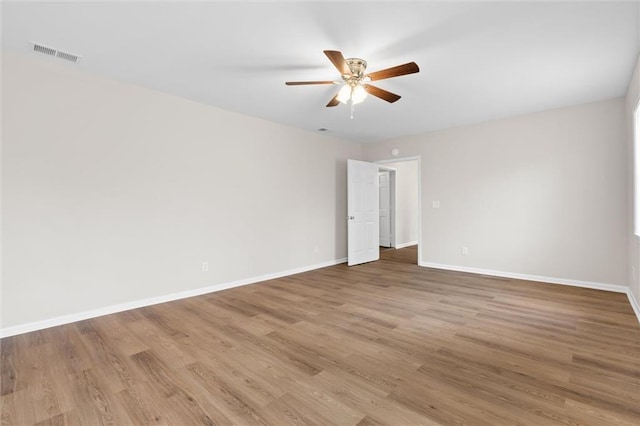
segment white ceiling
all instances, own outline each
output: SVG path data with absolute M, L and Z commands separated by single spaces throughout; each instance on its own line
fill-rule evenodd
M 370 142 L 532 112 L 622 96 L 626 90 L 639 49 L 639 2 L 515 2 L 363 2 L 241 2 L 189 3 L 145 2 L 87 3 L 2 3 L 2 48 L 30 53 L 30 40 L 83 56 L 79 64 L 71 66 L 234 111 L 313 131 L 328 127 L 328 134 L 360 142 Z M 339 88 L 335 86 L 284 86 L 285 80 L 338 80 L 340 75 L 321 51 L 328 49 L 341 50 L 345 57 L 361 57 L 369 63 L 368 72 L 412 61 L 419 64 L 421 73 L 375 82 L 378 86 L 403 96 L 393 105 L 372 97 L 356 107 L 354 120 L 349 119 L 349 106 L 324 107 Z

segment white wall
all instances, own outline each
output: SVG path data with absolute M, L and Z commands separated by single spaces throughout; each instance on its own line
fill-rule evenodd
M 390 158 L 392 148 L 398 148 L 403 156 L 421 156 L 422 226 L 422 264 L 426 263 L 604 284 L 627 285 L 627 205 L 626 182 L 627 177 L 625 112 L 623 98 L 554 110 L 475 125 L 407 137 L 363 147 L 363 158 L 372 161 Z M 431 209 L 433 200 L 441 201 L 441 209 Z M 462 255 L 461 246 L 469 247 L 469 255 Z
M 628 160 L 627 171 L 628 169 L 627 180 L 629 213 L 628 218 L 628 229 L 627 233 L 628 237 L 630 289 L 637 302 L 640 302 L 640 238 L 635 235 L 634 226 L 634 166 L 633 162 L 634 154 L 634 132 L 633 125 L 634 121 L 633 116 L 635 107 L 640 100 L 640 59 L 639 59 L 634 70 L 627 94 L 625 106 L 625 113 L 627 120 L 627 156 Z
M 2 326 L 8 328 L 115 305 L 328 262 L 346 257 L 346 158 L 361 158 L 360 145 L 260 120 L 85 73 L 70 66 L 3 51 L 2 80 L 3 203 L 4 211 Z M 209 261 L 209 272 L 202 273 L 202 261 Z
M 384 166 L 388 166 L 396 169 L 396 246 L 405 246 L 418 243 L 418 164 L 417 160 L 384 163 Z

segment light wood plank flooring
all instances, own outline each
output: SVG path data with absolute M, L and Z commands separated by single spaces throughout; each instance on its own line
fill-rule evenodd
M 140 309 L 3 339 L 1 343 L 1 420 L 4 425 L 190 424 L 333 425 L 490 425 L 513 424 L 542 425 L 640 425 L 640 327 L 624 294 L 434 270 L 415 266 L 416 248 L 385 251 L 380 262 L 349 268 L 341 265 L 226 291 Z

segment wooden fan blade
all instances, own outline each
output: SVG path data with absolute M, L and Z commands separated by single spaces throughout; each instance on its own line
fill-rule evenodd
M 419 67 L 415 62 L 411 62 L 405 64 L 374 72 L 367 75 L 370 79 L 372 81 L 390 78 L 405 75 L 419 72 Z
M 336 82 L 332 81 L 294 81 L 292 82 L 285 82 L 286 85 L 292 85 L 290 86 L 299 85 L 312 85 L 329 84 L 333 84 Z
M 326 50 L 325 49 L 324 53 L 334 65 L 342 75 L 350 75 L 352 74 L 345 60 L 345 59 L 340 51 Z
M 340 103 L 337 98 L 338 96 L 338 94 L 336 94 L 329 102 L 326 106 L 327 107 L 333 107 L 339 105 Z
M 365 84 L 367 85 L 363 85 L 364 89 L 370 94 L 391 103 L 395 102 L 401 98 L 401 96 L 377 87 L 371 85 Z

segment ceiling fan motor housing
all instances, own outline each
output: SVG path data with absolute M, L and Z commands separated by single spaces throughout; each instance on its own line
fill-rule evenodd
M 344 60 L 350 70 L 352 75 L 344 75 L 342 76 L 345 81 L 351 78 L 355 78 L 357 80 L 361 80 L 364 76 L 364 71 L 366 70 L 367 64 L 365 60 L 357 58 L 349 58 Z

